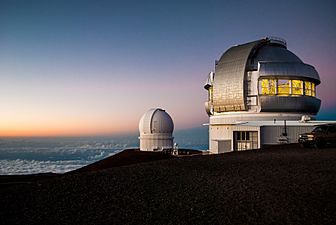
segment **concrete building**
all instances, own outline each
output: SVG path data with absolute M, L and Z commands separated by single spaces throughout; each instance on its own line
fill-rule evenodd
M 172 134 L 174 129 L 173 121 L 169 114 L 162 109 L 158 108 L 154 108 L 149 110 L 144 114 L 140 120 L 139 124 L 140 140 L 140 150 L 145 151 L 156 151 L 173 150 L 173 138 Z
M 315 117 L 319 110 L 321 102 L 316 96 L 316 86 L 320 84 L 320 79 L 318 73 L 313 66 L 306 64 L 292 52 L 287 49 L 286 41 L 278 38 L 266 38 L 241 45 L 234 46 L 227 50 L 215 64 L 215 71 L 209 73 L 207 81 L 204 87 L 208 92 L 208 100 L 205 104 L 206 111 L 210 117 L 209 124 L 209 149 L 211 153 L 218 153 L 241 150 L 255 149 L 267 144 L 296 143 L 300 133 L 311 131 L 314 125 L 326 123 L 322 121 L 315 121 Z

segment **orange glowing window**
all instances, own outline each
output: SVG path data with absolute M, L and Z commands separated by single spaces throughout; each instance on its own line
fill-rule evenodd
M 305 86 L 305 95 L 310 96 L 312 96 L 312 83 L 308 81 L 306 81 L 304 82 Z
M 303 95 L 303 81 L 299 80 L 292 80 L 292 94 L 295 95 Z
M 274 79 L 270 79 L 269 82 L 269 90 L 270 94 L 275 95 L 276 93 L 276 80 Z
M 261 94 L 264 95 L 275 95 L 276 93 L 276 80 L 274 79 L 262 79 L 261 82 Z
M 278 95 L 290 95 L 290 80 L 278 80 Z
M 313 82 L 312 84 L 312 89 L 311 87 L 312 92 L 312 96 L 316 96 L 315 84 Z
M 268 86 L 269 88 L 269 83 L 268 79 L 262 79 L 261 82 L 261 93 L 262 95 L 266 95 L 269 94 L 269 90 Z

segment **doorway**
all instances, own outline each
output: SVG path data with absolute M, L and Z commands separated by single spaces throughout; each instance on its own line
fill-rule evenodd
M 241 151 L 246 150 L 257 149 L 258 147 L 258 132 L 256 131 L 235 131 L 233 132 L 234 138 L 234 151 Z

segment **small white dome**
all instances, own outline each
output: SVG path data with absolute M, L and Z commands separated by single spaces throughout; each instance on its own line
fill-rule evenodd
M 158 108 L 154 108 L 149 110 L 144 114 L 140 120 L 139 124 L 139 128 L 140 134 L 148 134 L 171 133 L 173 132 L 174 126 L 172 119 L 169 114 L 162 109 Z

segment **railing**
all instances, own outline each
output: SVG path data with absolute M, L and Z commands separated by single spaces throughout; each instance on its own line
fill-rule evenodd
M 269 43 L 274 43 L 282 45 L 285 47 L 287 47 L 287 43 L 285 39 L 278 37 L 270 36 L 266 38 L 271 42 Z

